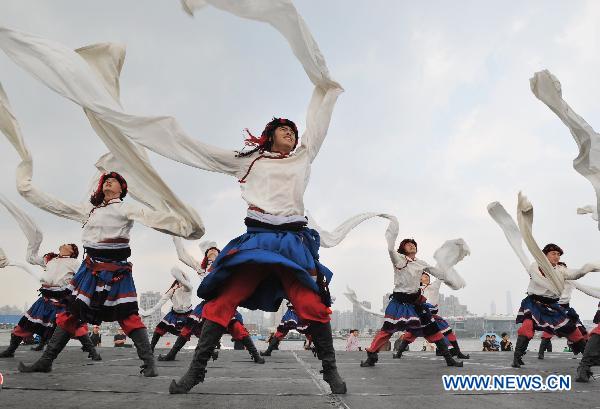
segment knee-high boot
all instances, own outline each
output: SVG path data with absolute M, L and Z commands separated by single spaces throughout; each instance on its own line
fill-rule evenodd
M 337 368 L 331 328 L 330 323 L 312 322 L 310 328 L 313 342 L 319 351 L 319 357 L 322 361 L 323 375 L 323 380 L 329 384 L 333 394 L 345 394 L 347 390 L 346 384 L 339 374 Z
M 242 340 L 243 345 L 245 346 L 255 363 L 262 364 L 266 363 L 265 362 L 265 361 L 258 352 L 250 336 L 245 336 Z
M 204 381 L 207 363 L 211 357 L 215 347 L 225 332 L 226 328 L 216 323 L 206 319 L 204 322 L 198 343 L 191 363 L 186 374 L 177 381 L 173 380 L 170 385 L 169 390 L 170 394 L 185 394 L 199 383 Z
M 141 367 L 141 373 L 146 377 L 155 377 L 159 375 L 155 363 L 152 349 L 148 339 L 147 328 L 139 328 L 132 331 L 129 335 L 133 342 L 136 348 L 138 356 L 144 363 Z
M 50 372 L 52 369 L 52 364 L 59 354 L 64 348 L 70 340 L 71 336 L 67 331 L 57 326 L 45 350 L 40 358 L 33 364 L 29 366 L 26 365 L 22 362 L 19 363 L 18 370 L 21 372 Z

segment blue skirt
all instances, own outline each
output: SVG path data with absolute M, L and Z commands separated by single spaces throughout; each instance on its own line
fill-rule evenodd
M 177 312 L 172 309 L 170 312 L 165 315 L 161 321 L 157 324 L 156 328 L 163 332 L 168 332 L 174 335 L 178 336 L 181 330 L 186 323 L 191 311 L 186 312 L 182 313 Z
M 388 332 L 393 333 L 399 331 L 407 331 L 416 336 L 431 336 L 438 332 L 439 328 L 430 311 L 431 304 L 417 302 L 413 303 L 405 302 L 401 302 L 392 298 L 386 308 L 382 330 Z
M 282 317 L 281 321 L 276 330 L 281 333 L 286 333 L 291 330 L 295 330 L 301 333 L 306 333 L 308 326 L 308 324 L 301 320 L 298 316 L 294 309 L 289 308 Z
M 24 330 L 33 334 L 37 334 L 43 338 L 47 336 L 54 330 L 55 325 L 56 314 L 65 311 L 64 299 L 68 294 L 66 290 L 54 291 L 42 288 L 40 291 L 42 296 L 38 298 L 19 321 L 17 325 Z
M 236 272 L 243 274 L 243 266 L 249 266 L 253 270 L 268 270 L 272 267 L 282 267 L 294 274 L 297 279 L 305 286 L 320 294 L 323 301 L 328 307 L 332 304 L 327 288 L 332 276 L 332 272 L 320 263 L 318 253 L 320 238 L 316 231 L 306 228 L 299 231 L 283 231 L 264 228 L 248 227 L 246 233 L 232 240 L 221 252 L 211 266 L 209 274 L 204 278 L 199 287 L 197 293 L 199 297 L 208 300 L 217 297 L 220 289 L 230 276 Z M 253 294 L 239 305 L 252 310 L 259 309 L 264 311 L 273 312 L 277 311 L 282 301 L 286 296 L 280 281 L 276 275 L 272 274 L 260 283 Z
M 577 328 L 579 317 L 568 313 L 569 311 L 558 304 L 558 302 L 544 302 L 535 297 L 529 295 L 523 299 L 516 319 L 516 323 L 521 323 L 530 318 L 533 322 L 535 331 L 544 331 L 560 337 L 565 337 L 573 332 Z
M 449 324 L 444 318 L 439 315 L 438 314 L 439 310 L 439 306 L 437 305 L 433 305 L 429 303 L 425 303 L 425 305 L 429 310 L 433 317 L 433 318 L 442 334 L 446 334 L 450 332 L 452 330 Z
M 69 313 L 77 317 L 80 321 L 92 324 L 99 325 L 104 321 L 110 322 L 123 320 L 133 314 L 138 314 L 137 294 L 132 275 L 132 265 L 126 261 L 119 261 L 96 258 L 92 259 L 88 256 L 81 265 L 68 287 L 71 292 L 67 308 Z

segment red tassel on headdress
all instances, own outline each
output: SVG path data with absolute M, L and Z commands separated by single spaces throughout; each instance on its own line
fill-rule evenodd
M 260 146 L 267 142 L 268 137 L 267 136 L 263 131 L 263 133 L 260 138 L 255 137 L 249 130 L 248 128 L 244 128 L 245 132 L 247 133 L 249 137 L 244 140 L 245 145 L 248 146 Z

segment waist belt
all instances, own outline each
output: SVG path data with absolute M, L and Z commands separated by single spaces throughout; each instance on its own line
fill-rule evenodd
M 416 293 L 411 293 L 395 292 L 391 294 L 389 298 L 401 303 L 414 303 L 418 301 L 421 297 L 421 295 L 420 291 Z
M 545 304 L 553 304 L 558 302 L 560 300 L 557 298 L 551 298 L 533 294 L 530 294 L 529 297 L 538 302 Z

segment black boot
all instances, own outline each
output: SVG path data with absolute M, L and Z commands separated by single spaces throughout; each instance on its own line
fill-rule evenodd
M 242 342 L 245 347 L 248 351 L 254 362 L 259 364 L 263 364 L 266 362 L 265 361 L 258 352 L 250 336 L 247 336 L 242 339 Z
M 581 339 L 580 341 L 572 343 L 571 346 L 572 351 L 574 355 L 581 353 L 583 354 L 585 350 L 587 343 L 585 339 Z
M 207 363 L 211 357 L 215 347 L 220 340 L 226 329 L 222 326 L 212 321 L 205 319 L 200 337 L 191 363 L 186 374 L 177 381 L 173 380 L 169 387 L 169 394 L 182 394 L 186 393 L 199 383 L 204 381 Z
M 67 344 L 71 338 L 70 334 L 60 327 L 57 327 L 54 332 L 51 339 L 50 339 L 46 348 L 41 357 L 33 365 L 28 366 L 20 362 L 18 368 L 19 372 L 50 372 L 52 369 L 52 363 Z
M 600 365 L 600 335 L 596 334 L 591 334 L 591 335 L 587 342 L 583 356 L 577 369 L 577 375 L 576 382 L 589 382 L 590 377 L 592 374 L 591 367 L 595 365 L 597 366 Z
M 524 363 L 522 360 L 522 356 L 525 355 L 529 342 L 529 338 L 520 334 L 517 338 L 516 347 L 515 345 L 514 353 L 513 362 L 511 366 L 515 368 L 520 368 Z
M 261 352 L 260 353 L 261 356 L 271 356 L 271 353 L 275 348 L 276 350 L 280 342 L 276 337 L 272 337 L 268 347 L 265 351 Z
M 152 352 L 154 352 L 155 347 L 157 344 L 162 335 L 161 335 L 154 331 L 150 345 Z
M 437 341 L 436 340 L 435 344 L 437 348 L 441 353 L 445 360 L 448 366 L 461 367 L 464 365 L 461 361 L 456 361 L 452 356 L 450 352 L 447 347 L 446 342 L 444 339 L 442 339 Z
M 409 344 L 409 342 L 402 340 L 399 345 L 398 348 L 399 349 L 395 351 L 393 355 L 393 359 L 399 359 L 401 358 L 404 351 L 408 348 Z
M 183 347 L 187 342 L 186 338 L 182 336 L 179 336 L 170 351 L 165 355 L 160 354 L 157 359 L 159 360 L 157 361 L 174 361 L 177 354 Z
M 92 342 L 89 336 L 86 333 L 86 335 L 79 337 L 78 338 L 78 339 L 82 345 L 82 349 L 84 352 L 88 352 L 88 358 L 90 358 L 94 361 L 101 361 L 102 359 L 100 355 L 97 351 Z
M 363 367 L 370 367 L 375 366 L 375 363 L 378 362 L 378 353 L 376 352 L 371 352 L 367 351 L 367 359 L 363 361 L 361 361 L 360 366 Z
M 333 394 L 345 394 L 347 391 L 346 383 L 342 379 L 337 370 L 335 351 L 333 345 L 332 331 L 330 323 L 311 322 L 310 329 L 313 342 L 317 348 L 322 364 L 323 372 L 323 380 L 328 383 Z
M 138 356 L 144 363 L 141 367 L 140 373 L 145 377 L 154 377 L 158 376 L 158 372 L 155 363 L 152 349 L 148 340 L 148 334 L 146 328 L 139 328 L 132 331 L 129 335 L 133 342 L 136 348 Z
M 544 338 L 543 337 L 540 343 L 538 354 L 538 359 L 544 360 L 544 354 L 546 350 L 551 351 L 551 347 L 549 348 L 548 349 L 548 344 L 552 344 L 551 343 L 550 339 Z
M 6 350 L 0 353 L 0 358 L 7 358 L 14 357 L 14 353 L 19 346 L 23 338 L 15 335 L 11 333 L 11 337 L 9 346 Z
M 464 354 L 462 353 L 458 344 L 458 341 L 450 341 L 450 342 L 453 347 L 451 351 L 452 355 L 455 356 L 460 359 L 470 359 L 470 355 L 468 354 Z

